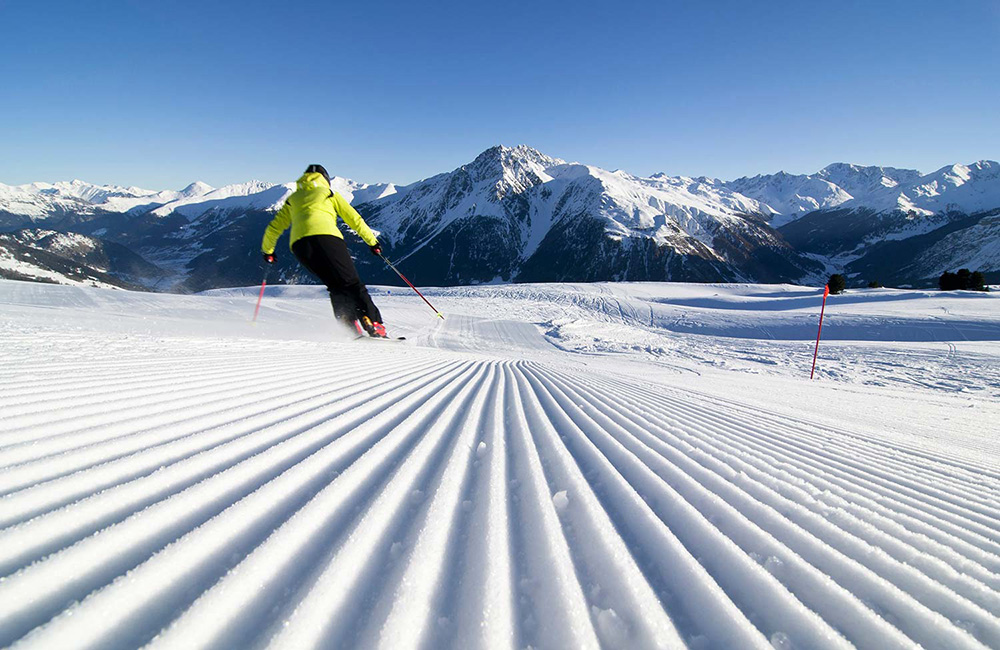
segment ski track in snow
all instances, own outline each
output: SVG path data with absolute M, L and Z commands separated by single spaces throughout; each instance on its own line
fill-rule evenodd
M 138 337 L 51 332 L 46 349 L 33 344 L 39 332 L 3 331 L 9 352 L 0 374 L 0 644 L 17 648 L 489 647 L 494 648 L 1000 648 L 1000 465 L 995 454 L 932 453 L 904 441 L 771 412 L 732 400 L 570 360 L 530 323 L 455 317 L 400 344 L 352 344 Z

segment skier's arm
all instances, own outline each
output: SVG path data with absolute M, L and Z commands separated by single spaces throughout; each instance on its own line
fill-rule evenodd
M 291 223 L 291 209 L 289 203 L 286 201 L 269 224 L 265 231 L 261 246 L 262 253 L 271 254 L 274 252 L 278 239 L 285 230 L 288 229 Z
M 377 238 L 364 221 L 360 214 L 338 193 L 335 192 L 330 199 L 333 203 L 336 212 L 344 221 L 349 226 L 370 246 L 377 244 Z

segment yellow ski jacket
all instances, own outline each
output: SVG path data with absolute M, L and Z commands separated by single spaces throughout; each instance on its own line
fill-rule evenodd
M 304 174 L 297 182 L 297 189 L 286 200 L 266 229 L 262 242 L 261 249 L 263 253 L 272 254 L 282 233 L 291 226 L 290 246 L 303 237 L 315 235 L 332 235 L 343 239 L 343 235 L 337 227 L 337 218 L 338 214 L 369 246 L 377 244 L 377 239 L 358 212 L 338 193 L 332 191 L 328 182 L 321 174 L 313 172 Z

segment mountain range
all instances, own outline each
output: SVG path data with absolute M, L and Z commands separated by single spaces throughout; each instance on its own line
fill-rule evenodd
M 419 285 L 563 281 L 661 281 L 821 283 L 830 272 L 844 272 L 855 286 L 874 280 L 893 286 L 931 286 L 943 271 L 966 267 L 982 271 L 990 282 L 1000 281 L 1000 164 L 990 161 L 948 166 L 927 175 L 914 170 L 835 163 L 809 176 L 780 173 L 728 180 L 660 174 L 644 177 L 556 159 L 524 145 L 491 147 L 464 166 L 409 185 L 364 184 L 335 176 L 330 185 L 354 204 L 379 236 L 387 253 Z M 263 229 L 295 185 L 253 181 L 217 189 L 198 181 L 177 192 L 73 182 L 0 185 L 0 276 L 184 292 L 260 282 L 259 244 Z M 398 278 L 349 234 L 362 277 L 372 283 L 397 284 Z M 314 282 L 296 264 L 283 238 L 272 282 Z

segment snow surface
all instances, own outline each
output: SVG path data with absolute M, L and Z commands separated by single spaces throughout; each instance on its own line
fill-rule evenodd
M 95 278 L 77 279 L 49 269 L 43 264 L 32 264 L 32 253 L 26 253 L 23 257 L 28 259 L 20 259 L 16 257 L 8 250 L 0 249 L 0 269 L 11 272 L 24 279 L 33 279 L 37 281 L 73 285 L 89 286 L 115 289 L 114 285 L 101 281 Z
M 321 287 L 268 287 L 256 326 L 249 322 L 258 293 L 252 287 L 184 296 L 0 281 L 0 324 L 5 362 L 0 372 L 0 645 L 21 648 L 384 647 L 605 648 L 1000 648 L 1000 297 L 989 294 L 870 290 L 829 297 L 816 381 L 808 381 L 820 293 L 795 286 L 658 284 L 524 285 L 428 290 L 426 295 L 448 318 L 442 322 L 408 289 L 372 287 L 392 333 L 407 335 L 407 342 L 351 341 L 330 326 L 329 304 Z
M 834 163 L 811 175 L 794 175 L 782 172 L 727 181 L 660 174 L 645 178 L 552 158 L 523 144 L 513 148 L 499 147 L 504 162 L 494 191 L 501 196 L 510 191 L 522 191 L 530 185 L 560 180 L 551 189 L 589 181 L 602 191 L 615 207 L 606 215 L 613 229 L 646 231 L 661 243 L 671 240 L 669 229 L 662 228 L 664 215 L 676 220 L 691 235 L 709 244 L 712 220 L 730 220 L 734 215 L 771 214 L 770 225 L 780 227 L 814 210 L 838 208 L 863 208 L 879 212 L 900 210 L 920 217 L 953 210 L 970 214 L 1000 207 L 1000 162 L 983 160 L 967 165 L 950 165 L 928 174 L 906 169 Z M 198 181 L 179 191 L 100 185 L 77 181 L 10 186 L 0 183 L 0 210 L 37 219 L 69 211 L 85 212 L 99 210 L 114 212 L 153 209 L 154 214 L 164 216 L 176 212 L 192 218 L 214 209 L 276 209 L 295 186 L 295 181 L 279 185 L 254 180 L 217 189 Z M 339 177 L 331 178 L 331 186 L 356 205 L 396 195 L 397 201 L 414 189 L 426 189 L 447 175 L 440 175 L 401 188 L 389 183 L 365 184 Z M 495 213 L 479 197 L 456 211 L 463 216 L 470 208 L 490 217 Z M 449 189 L 446 183 L 425 198 L 432 202 Z
M 194 201 L 200 196 L 215 190 L 203 182 L 195 182 L 180 191 L 165 190 L 157 191 L 133 187 L 124 187 L 112 185 L 97 185 L 78 180 L 50 183 L 39 182 L 11 187 L 0 183 L 0 207 L 7 212 L 42 219 L 65 211 L 87 213 L 97 209 L 112 212 L 124 212 L 144 206 L 157 205 L 179 200 Z
M 212 209 L 240 208 L 273 209 L 279 206 L 286 196 L 294 190 L 294 183 L 283 185 L 277 185 L 260 181 L 252 181 L 245 183 L 230 185 L 198 195 L 180 197 L 153 210 L 152 213 L 158 216 L 167 216 L 173 213 L 181 214 L 189 218 L 194 218 Z
M 168 190 L 156 191 L 133 187 L 105 186 L 75 180 L 70 182 L 38 183 L 15 186 L 0 184 L 0 208 L 10 213 L 41 219 L 66 211 L 90 212 L 97 210 L 111 212 L 150 211 L 158 216 L 167 216 L 175 212 L 191 219 L 210 211 L 238 209 L 276 210 L 295 188 L 295 181 L 278 185 L 257 180 L 215 188 L 198 180 L 179 191 Z M 335 176 L 331 181 L 333 189 L 340 192 L 350 201 L 357 198 L 359 203 L 391 195 L 397 190 L 393 184 L 365 184 Z
M 921 256 L 917 263 L 936 264 L 939 268 L 948 269 L 969 268 L 984 272 L 1000 271 L 1000 215 L 983 218 L 977 225 L 947 235 L 932 249 Z M 975 251 L 970 257 L 969 251 Z
M 970 214 L 1000 207 L 1000 162 L 983 160 L 970 165 L 950 165 L 925 175 L 915 170 L 837 163 L 832 164 L 812 175 L 791 175 L 784 172 L 742 178 L 717 184 L 758 201 L 773 214 L 770 222 L 773 227 L 780 227 L 814 210 L 831 208 L 868 209 L 877 212 L 902 211 L 919 217 L 954 211 Z M 923 230 L 915 226 L 906 235 L 911 236 L 932 230 L 936 221 L 929 221 Z
M 645 238 L 682 254 L 713 255 L 711 247 L 721 229 L 743 227 L 746 215 L 767 213 L 761 204 L 704 178 L 671 177 L 661 174 L 646 178 L 553 158 L 525 145 L 513 147 L 497 146 L 486 151 L 470 164 L 395 190 L 386 200 L 377 204 L 377 225 L 389 241 L 407 241 L 418 231 L 420 240 L 410 245 L 402 261 L 415 254 L 456 221 L 472 216 L 498 218 L 516 233 L 522 262 L 534 255 L 555 224 L 565 219 L 577 220 L 585 215 L 602 219 L 606 235 L 614 239 Z M 523 201 L 503 202 L 509 195 L 518 195 Z M 725 264 L 724 258 L 715 253 L 715 259 Z

